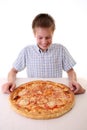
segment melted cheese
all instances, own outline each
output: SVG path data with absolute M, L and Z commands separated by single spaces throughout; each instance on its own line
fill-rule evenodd
M 50 101 L 46 104 L 51 108 L 53 108 L 56 104 L 56 102 L 54 101 Z
M 19 100 L 18 104 L 21 106 L 25 106 L 29 104 L 29 99 L 27 98 L 25 99 L 23 99 Z

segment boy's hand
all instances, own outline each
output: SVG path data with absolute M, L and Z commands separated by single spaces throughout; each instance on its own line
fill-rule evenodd
M 2 88 L 2 92 L 6 94 L 9 94 L 15 89 L 16 85 L 15 83 L 8 82 L 4 84 L 3 84 Z
M 75 94 L 81 94 L 85 93 L 86 90 L 83 88 L 82 87 L 77 81 L 70 81 L 69 84 L 70 88 L 74 93 Z

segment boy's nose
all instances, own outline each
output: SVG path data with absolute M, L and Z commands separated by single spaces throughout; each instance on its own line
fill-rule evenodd
M 45 38 L 43 38 L 42 42 L 45 43 L 47 42 L 47 39 Z

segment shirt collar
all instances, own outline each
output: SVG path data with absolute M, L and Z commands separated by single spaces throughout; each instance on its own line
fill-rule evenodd
M 43 53 L 43 52 L 38 46 L 37 44 L 36 47 L 36 48 L 38 52 Z M 45 53 L 49 51 L 50 50 L 52 45 L 50 45 L 48 49 L 45 51 L 44 50 Z

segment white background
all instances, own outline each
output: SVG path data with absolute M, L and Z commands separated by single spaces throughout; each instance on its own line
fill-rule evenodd
M 12 66 L 12 64 L 16 58 L 23 47 L 30 44 L 36 44 L 35 40 L 33 35 L 31 26 L 33 18 L 39 13 L 48 13 L 52 15 L 55 20 L 56 24 L 56 30 L 54 34 L 53 42 L 60 43 L 64 45 L 69 51 L 77 63 L 75 67 L 74 68 L 77 73 L 78 77 L 87 77 L 87 46 L 86 48 L 87 40 L 87 0 L 0 0 L 0 77 L 7 77 L 8 72 Z M 26 77 L 26 72 L 25 70 L 18 74 L 19 77 Z M 63 76 L 66 76 L 65 72 Z

